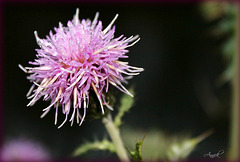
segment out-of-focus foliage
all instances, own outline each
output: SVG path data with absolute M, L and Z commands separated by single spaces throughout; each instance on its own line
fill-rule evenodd
M 204 18 L 209 22 L 217 21 L 216 22 L 216 24 L 213 30 L 213 36 L 226 36 L 226 38 L 222 45 L 221 49 L 221 53 L 224 57 L 226 60 L 226 67 L 225 69 L 219 78 L 217 82 L 218 85 L 221 85 L 233 79 L 235 72 L 235 66 L 236 66 L 234 62 L 235 57 L 237 48 L 237 28 L 236 24 L 237 20 L 237 5 L 234 3 L 230 3 L 226 1 L 208 1 L 210 2 L 206 2 L 202 3 L 201 8 L 201 12 Z
M 189 156 L 191 152 L 192 152 L 199 142 L 200 142 L 212 133 L 213 132 L 209 131 L 197 137 L 193 138 L 188 138 L 190 137 L 174 142 L 173 142 L 167 150 L 167 153 L 166 153 L 169 160 L 180 160 L 184 159 Z
M 239 85 L 238 68 L 238 51 L 239 41 L 238 37 L 239 33 L 239 29 L 238 24 L 239 24 L 238 7 L 239 4 L 237 2 L 223 1 L 214 1 L 212 2 L 208 2 L 202 3 L 201 10 L 202 8 L 202 13 L 206 19 L 214 24 L 214 34 L 216 34 L 212 36 L 223 38 L 224 41 L 221 45 L 221 53 L 226 61 L 226 65 L 225 69 L 219 77 L 217 81 L 217 85 L 222 85 L 227 82 L 231 82 L 232 100 L 231 114 L 230 121 L 230 134 L 228 156 L 229 160 L 235 160 L 239 159 L 239 144 L 238 146 L 239 136 L 238 134 L 239 130 L 239 94 L 238 90 Z
M 115 153 L 115 148 L 112 142 L 109 141 L 105 139 L 101 141 L 89 142 L 87 142 L 79 147 L 74 151 L 73 156 L 79 156 L 84 154 L 88 152 L 88 151 L 95 150 L 100 150 L 105 151 L 107 150 L 113 153 Z
M 220 17 L 221 17 L 224 12 L 224 9 L 226 8 L 223 7 L 225 2 L 220 2 L 222 3 L 215 1 L 210 1 L 206 2 L 203 2 L 201 5 L 201 12 L 205 19 L 209 21 L 215 20 L 216 19 Z
M 152 129 L 146 133 L 142 130 L 138 130 L 130 128 L 123 128 L 122 132 L 122 136 L 124 141 L 127 145 L 128 149 L 131 149 L 131 146 L 134 146 L 135 141 L 136 143 L 136 138 L 140 136 L 145 134 L 146 135 L 144 142 L 141 147 L 142 148 L 142 152 L 141 152 L 143 160 L 151 161 L 162 160 L 179 160 L 186 159 L 189 154 L 196 148 L 197 144 L 210 135 L 210 131 L 203 134 L 197 137 L 191 138 L 189 134 L 179 134 L 172 136 L 173 135 L 168 135 L 161 131 L 156 129 Z
M 0 149 L 0 161 L 10 162 L 15 161 L 23 162 L 28 161 L 43 161 L 50 160 L 52 157 L 50 151 L 37 141 L 30 139 L 26 137 L 19 137 L 9 140 L 5 140 L 4 139 L 3 144 Z

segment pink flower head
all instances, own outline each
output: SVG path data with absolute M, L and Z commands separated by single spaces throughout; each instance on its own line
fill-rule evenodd
M 31 102 L 26 106 L 32 106 L 39 98 L 43 97 L 43 100 L 51 99 L 51 103 L 47 108 L 43 109 L 44 113 L 42 114 L 41 118 L 45 116 L 53 106 L 55 109 L 55 125 L 57 122 L 58 108 L 61 103 L 62 107 L 62 113 L 65 114 L 65 119 L 58 129 L 66 122 L 71 111 L 70 121 L 72 126 L 75 116 L 78 124 L 81 125 L 86 115 L 86 110 L 89 104 L 89 95 L 90 91 L 94 91 L 100 103 L 102 113 L 104 114 L 103 104 L 110 109 L 112 109 L 105 99 L 104 92 L 108 93 L 109 84 L 114 86 L 119 89 L 119 90 L 132 96 L 126 88 L 121 83 L 127 81 L 125 80 L 134 75 L 138 75 L 144 68 L 129 66 L 127 62 L 118 61 L 121 58 L 127 58 L 128 56 L 124 55 L 129 51 L 125 48 L 132 46 L 139 41 L 138 35 L 127 38 L 122 35 L 118 38 L 114 38 L 115 26 L 111 27 L 118 16 L 117 14 L 109 25 L 103 30 L 102 27 L 102 22 L 97 20 L 99 15 L 97 12 L 93 21 L 83 19 L 81 22 L 78 17 L 79 10 L 77 9 L 76 13 L 72 21 L 68 21 L 66 28 L 60 22 L 58 28 L 54 28 L 55 34 L 51 31 L 50 32 L 46 39 L 40 39 L 35 31 L 35 37 L 40 49 L 36 49 L 37 53 L 37 59 L 33 62 L 28 63 L 38 67 L 22 67 L 20 64 L 20 68 L 26 72 L 31 74 L 28 78 L 33 84 L 27 95 Z M 123 74 L 127 75 L 129 77 L 122 77 Z M 35 85 L 38 88 L 34 89 Z

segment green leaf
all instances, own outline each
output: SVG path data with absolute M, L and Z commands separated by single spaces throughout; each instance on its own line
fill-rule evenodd
M 235 55 L 236 44 L 235 42 L 236 40 L 234 36 L 229 37 L 227 40 L 226 40 L 222 46 L 222 52 L 226 59 L 227 58 L 229 61 L 232 57 L 233 59 L 234 53 Z
M 235 66 L 236 66 L 233 62 L 233 60 L 230 65 L 229 63 L 229 66 L 225 69 L 217 80 L 216 82 L 217 86 L 223 85 L 223 84 L 232 80 L 234 76 L 235 72 Z
M 125 93 L 121 99 L 120 104 L 121 102 L 121 106 L 120 106 L 118 114 L 116 115 L 114 121 L 114 125 L 118 128 L 122 123 L 121 118 L 122 120 L 123 115 L 131 108 L 134 102 L 134 101 L 133 97 L 130 96 L 126 94 Z M 130 89 L 129 92 L 134 95 L 134 93 L 133 89 Z
M 130 153 L 132 160 L 137 161 L 142 161 L 142 155 L 141 151 L 142 153 L 142 148 L 143 142 L 145 138 L 145 135 L 142 139 L 137 142 L 135 148 L 136 146 L 135 151 L 131 151 Z
M 217 25 L 216 27 L 223 33 L 229 33 L 233 32 L 235 27 L 234 24 L 235 26 L 235 21 L 234 19 L 230 17 L 227 17 L 225 18 L 221 21 Z
M 77 156 L 87 153 L 88 151 L 95 150 L 107 150 L 113 153 L 115 153 L 115 148 L 112 142 L 109 141 L 105 139 L 101 141 L 89 142 L 88 142 L 84 144 L 79 147 L 74 151 L 73 156 Z
M 198 143 L 200 142 L 211 134 L 212 134 L 212 131 L 207 131 L 209 132 L 204 133 L 201 135 L 197 137 L 189 139 L 184 139 L 178 142 L 174 142 L 172 145 L 171 144 L 167 150 L 166 155 L 167 153 L 167 157 L 170 161 L 181 160 L 182 160 L 188 157 L 190 153 L 194 150 Z

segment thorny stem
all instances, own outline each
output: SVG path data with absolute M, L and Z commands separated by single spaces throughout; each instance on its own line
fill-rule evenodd
M 114 125 L 112 118 L 110 114 L 106 115 L 108 116 L 103 117 L 102 121 L 112 141 L 115 147 L 116 151 L 117 154 L 120 160 L 125 162 L 129 162 L 130 160 L 128 156 L 125 148 L 121 138 L 119 129 Z

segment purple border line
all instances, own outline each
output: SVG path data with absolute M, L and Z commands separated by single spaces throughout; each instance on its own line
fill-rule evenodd
M 97 3 L 126 4 L 136 3 L 139 4 L 153 4 L 158 3 L 156 4 L 167 3 L 186 3 L 184 2 L 192 3 L 196 3 L 205 1 L 203 0 L 114 0 L 65 0 L 0 0 L 0 146 L 2 146 L 2 131 L 3 125 L 2 127 L 3 117 L 3 79 L 2 79 L 4 74 L 3 71 L 3 29 L 2 25 L 4 20 L 3 19 L 3 10 L 4 4 L 8 4 L 13 3 L 18 4 L 23 3 L 30 4 L 34 3 L 35 4 L 42 4 L 47 3 L 51 4 L 58 3 L 83 3 L 87 4 L 92 3 Z M 239 0 L 218 0 L 220 1 L 237 2 L 238 8 L 238 15 L 240 18 L 240 4 Z M 240 62 L 240 48 L 238 48 L 238 62 Z M 238 32 L 238 43 L 240 43 L 240 32 Z M 240 64 L 238 64 L 238 75 L 239 77 L 240 69 Z M 240 21 L 238 21 L 238 31 L 240 31 Z M 239 95 L 240 93 L 240 87 L 239 85 L 238 89 Z M 239 130 L 238 135 L 240 134 L 240 124 L 239 126 Z M 240 109 L 240 105 L 238 101 L 239 111 Z M 240 140 L 238 140 L 239 145 L 240 147 Z M 239 122 L 237 123 L 240 123 L 240 119 L 238 117 Z M 240 118 L 240 111 L 239 112 L 239 116 Z M 214 1 L 218 1 L 216 0 L 211 0 Z

